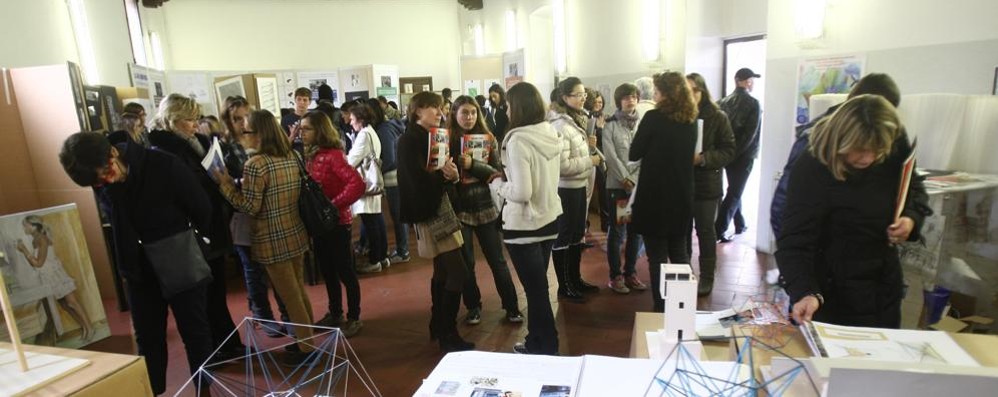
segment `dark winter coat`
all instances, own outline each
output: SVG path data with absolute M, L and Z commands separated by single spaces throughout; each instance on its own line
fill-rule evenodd
M 735 148 L 735 141 L 727 115 L 714 105 L 700 106 L 699 118 L 703 120 L 703 139 L 702 152 L 704 159 L 704 164 L 695 166 L 694 171 L 695 200 L 718 200 L 723 196 L 721 169 L 733 159 Z
M 697 133 L 696 123 L 682 124 L 668 119 L 662 111 L 656 109 L 647 112 L 641 120 L 630 148 L 629 161 L 642 161 L 632 211 L 632 226 L 637 233 L 645 235 L 669 237 L 678 235 L 685 239 L 685 233 L 689 233 L 692 215 L 693 197 L 693 158 Z
M 718 102 L 719 106 L 728 116 L 736 142 L 736 147 L 734 159 L 740 159 L 749 156 L 753 159 L 757 157 L 759 148 L 761 111 L 758 100 L 751 96 L 746 89 L 739 87 L 729 95 Z
M 900 327 L 900 303 L 903 296 L 902 274 L 897 249 L 889 245 L 887 230 L 892 222 L 902 163 L 911 150 L 907 137 L 903 136 L 895 142 L 891 153 L 885 161 L 863 170 L 849 172 L 845 181 L 835 180 L 828 167 L 821 163 L 809 152 L 805 151 L 795 163 L 790 177 L 787 201 L 776 257 L 781 274 L 781 283 L 793 303 L 813 293 L 821 293 L 825 302 L 815 315 L 815 320 L 844 325 L 896 328 Z M 908 241 L 917 240 L 924 219 L 932 212 L 927 205 L 928 197 L 920 178 L 914 178 L 910 184 L 907 201 L 902 216 L 910 217 L 916 223 Z
M 226 254 L 231 251 L 232 243 L 229 226 L 232 213 L 232 208 L 221 194 L 217 185 L 209 176 L 207 172 L 201 165 L 202 158 L 184 139 L 169 131 L 161 130 L 155 130 L 150 133 L 150 142 L 153 148 L 165 151 L 174 155 L 193 172 L 202 190 L 208 195 L 211 209 L 211 220 L 207 230 L 198 230 L 210 239 L 209 249 L 206 253 L 207 259 L 217 258 Z M 207 137 L 199 134 L 194 134 L 206 153 L 211 144 Z
M 207 230 L 212 213 L 208 196 L 198 184 L 196 177 L 179 159 L 169 153 L 144 148 L 137 143 L 117 144 L 121 159 L 127 167 L 127 176 L 125 182 L 112 184 L 96 189 L 104 208 L 109 210 L 117 266 L 123 278 L 130 281 L 148 280 L 155 275 L 141 249 L 139 241 L 153 242 L 186 230 L 192 225 L 199 230 Z
M 398 141 L 398 175 L 400 199 L 400 218 L 403 223 L 420 223 L 425 222 L 435 217 L 440 204 L 442 195 L 454 190 L 453 184 L 445 180 L 442 171 L 426 171 L 429 131 L 415 123 L 411 123 Z
M 381 143 L 381 149 L 380 156 L 382 163 L 382 172 L 387 173 L 397 169 L 397 140 L 403 134 L 405 127 L 400 120 L 392 119 L 381 123 L 375 129 Z
M 831 115 L 841 105 L 837 105 L 828 109 L 824 114 L 805 124 L 800 125 L 795 128 L 795 135 L 796 139 L 791 148 L 787 162 L 784 167 L 777 184 L 771 204 L 770 213 L 770 222 L 775 238 L 779 238 L 783 213 L 786 203 L 786 197 L 791 173 L 795 162 L 807 149 L 809 145 L 809 138 L 814 126 L 821 120 Z

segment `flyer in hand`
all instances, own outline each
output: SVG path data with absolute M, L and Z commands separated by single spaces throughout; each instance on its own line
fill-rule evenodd
M 435 171 L 441 169 L 444 165 L 450 156 L 449 150 L 449 131 L 443 128 L 430 128 L 428 136 L 427 171 Z
M 491 136 L 484 134 L 466 134 L 462 136 L 462 155 L 466 155 L 477 161 L 489 163 L 493 147 Z M 462 172 L 461 183 L 466 184 L 474 183 L 480 180 L 474 177 L 468 172 Z
M 215 171 L 226 172 L 226 169 L 224 163 L 224 156 L 221 150 L 218 138 L 215 137 L 211 146 L 207 152 L 201 163 L 203 167 L 207 172 L 210 177 L 214 180 L 216 179 L 214 175 Z
M 917 138 L 912 142 L 911 151 L 909 155 L 902 164 L 898 193 L 897 194 L 895 210 L 893 219 L 896 223 L 903 212 L 905 206 L 911 180 L 914 174 L 915 164 L 915 152 L 917 144 Z

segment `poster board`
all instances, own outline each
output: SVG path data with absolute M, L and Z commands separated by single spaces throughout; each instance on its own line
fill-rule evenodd
M 131 83 L 138 91 L 140 97 L 147 99 L 151 102 L 152 106 L 146 108 L 147 114 L 152 115 L 157 113 L 159 104 L 167 94 L 167 89 L 165 77 L 165 73 L 162 71 L 130 63 L 129 68 Z
M 278 89 L 278 78 L 272 75 L 254 75 L 256 89 L 259 100 L 259 108 L 268 110 L 277 117 L 280 117 L 281 113 L 280 111 L 281 107 L 280 95 Z
M 211 78 L 207 72 L 167 72 L 168 90 L 172 93 L 177 93 L 192 98 L 201 106 L 203 114 L 208 115 L 208 114 L 218 116 L 219 112 L 219 107 L 221 102 L 216 102 Z
M 796 124 L 805 124 L 810 120 L 809 109 L 810 98 L 812 95 L 832 93 L 848 93 L 854 84 L 862 77 L 865 63 L 865 56 L 859 55 L 844 55 L 831 57 L 809 58 L 801 60 L 798 66 L 796 110 L 795 117 Z
M 503 63 L 502 71 L 506 90 L 508 90 L 511 86 L 524 80 L 524 76 L 526 72 L 525 60 L 523 48 L 514 51 L 503 53 L 502 61 Z
M 68 204 L 59 206 L 0 216 L 0 269 L 5 279 L 22 341 L 34 345 L 78 348 L 110 336 L 110 332 L 76 204 Z M 0 332 L 0 339 L 9 340 L 5 327 Z
M 389 101 L 394 101 L 398 103 L 400 91 L 399 70 L 397 66 L 391 65 L 372 65 L 371 68 L 375 85 L 373 95 L 374 97 L 383 96 Z
M 342 91 L 339 79 L 339 73 L 336 71 L 307 71 L 307 72 L 297 72 L 297 86 L 291 90 L 290 101 L 290 107 L 294 108 L 294 102 L 293 91 L 299 87 L 308 87 L 312 92 L 313 105 L 309 107 L 313 107 L 318 98 L 318 87 L 323 84 L 327 84 L 332 88 L 334 104 L 338 107 L 342 105 Z

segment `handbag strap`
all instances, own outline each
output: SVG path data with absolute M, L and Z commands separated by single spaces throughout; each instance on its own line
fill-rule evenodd
M 310 178 L 310 175 L 308 174 L 306 166 L 303 158 L 296 150 L 291 150 L 294 156 L 299 167 L 300 178 L 303 180 Z

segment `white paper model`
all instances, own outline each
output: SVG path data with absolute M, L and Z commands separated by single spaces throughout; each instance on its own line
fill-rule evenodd
M 661 288 L 661 295 L 665 302 L 664 329 L 660 331 L 661 345 L 663 357 L 668 357 L 678 344 L 683 344 L 693 357 L 699 358 L 702 351 L 702 345 L 697 338 L 696 327 L 697 278 L 688 264 L 661 264 L 660 282 Z

